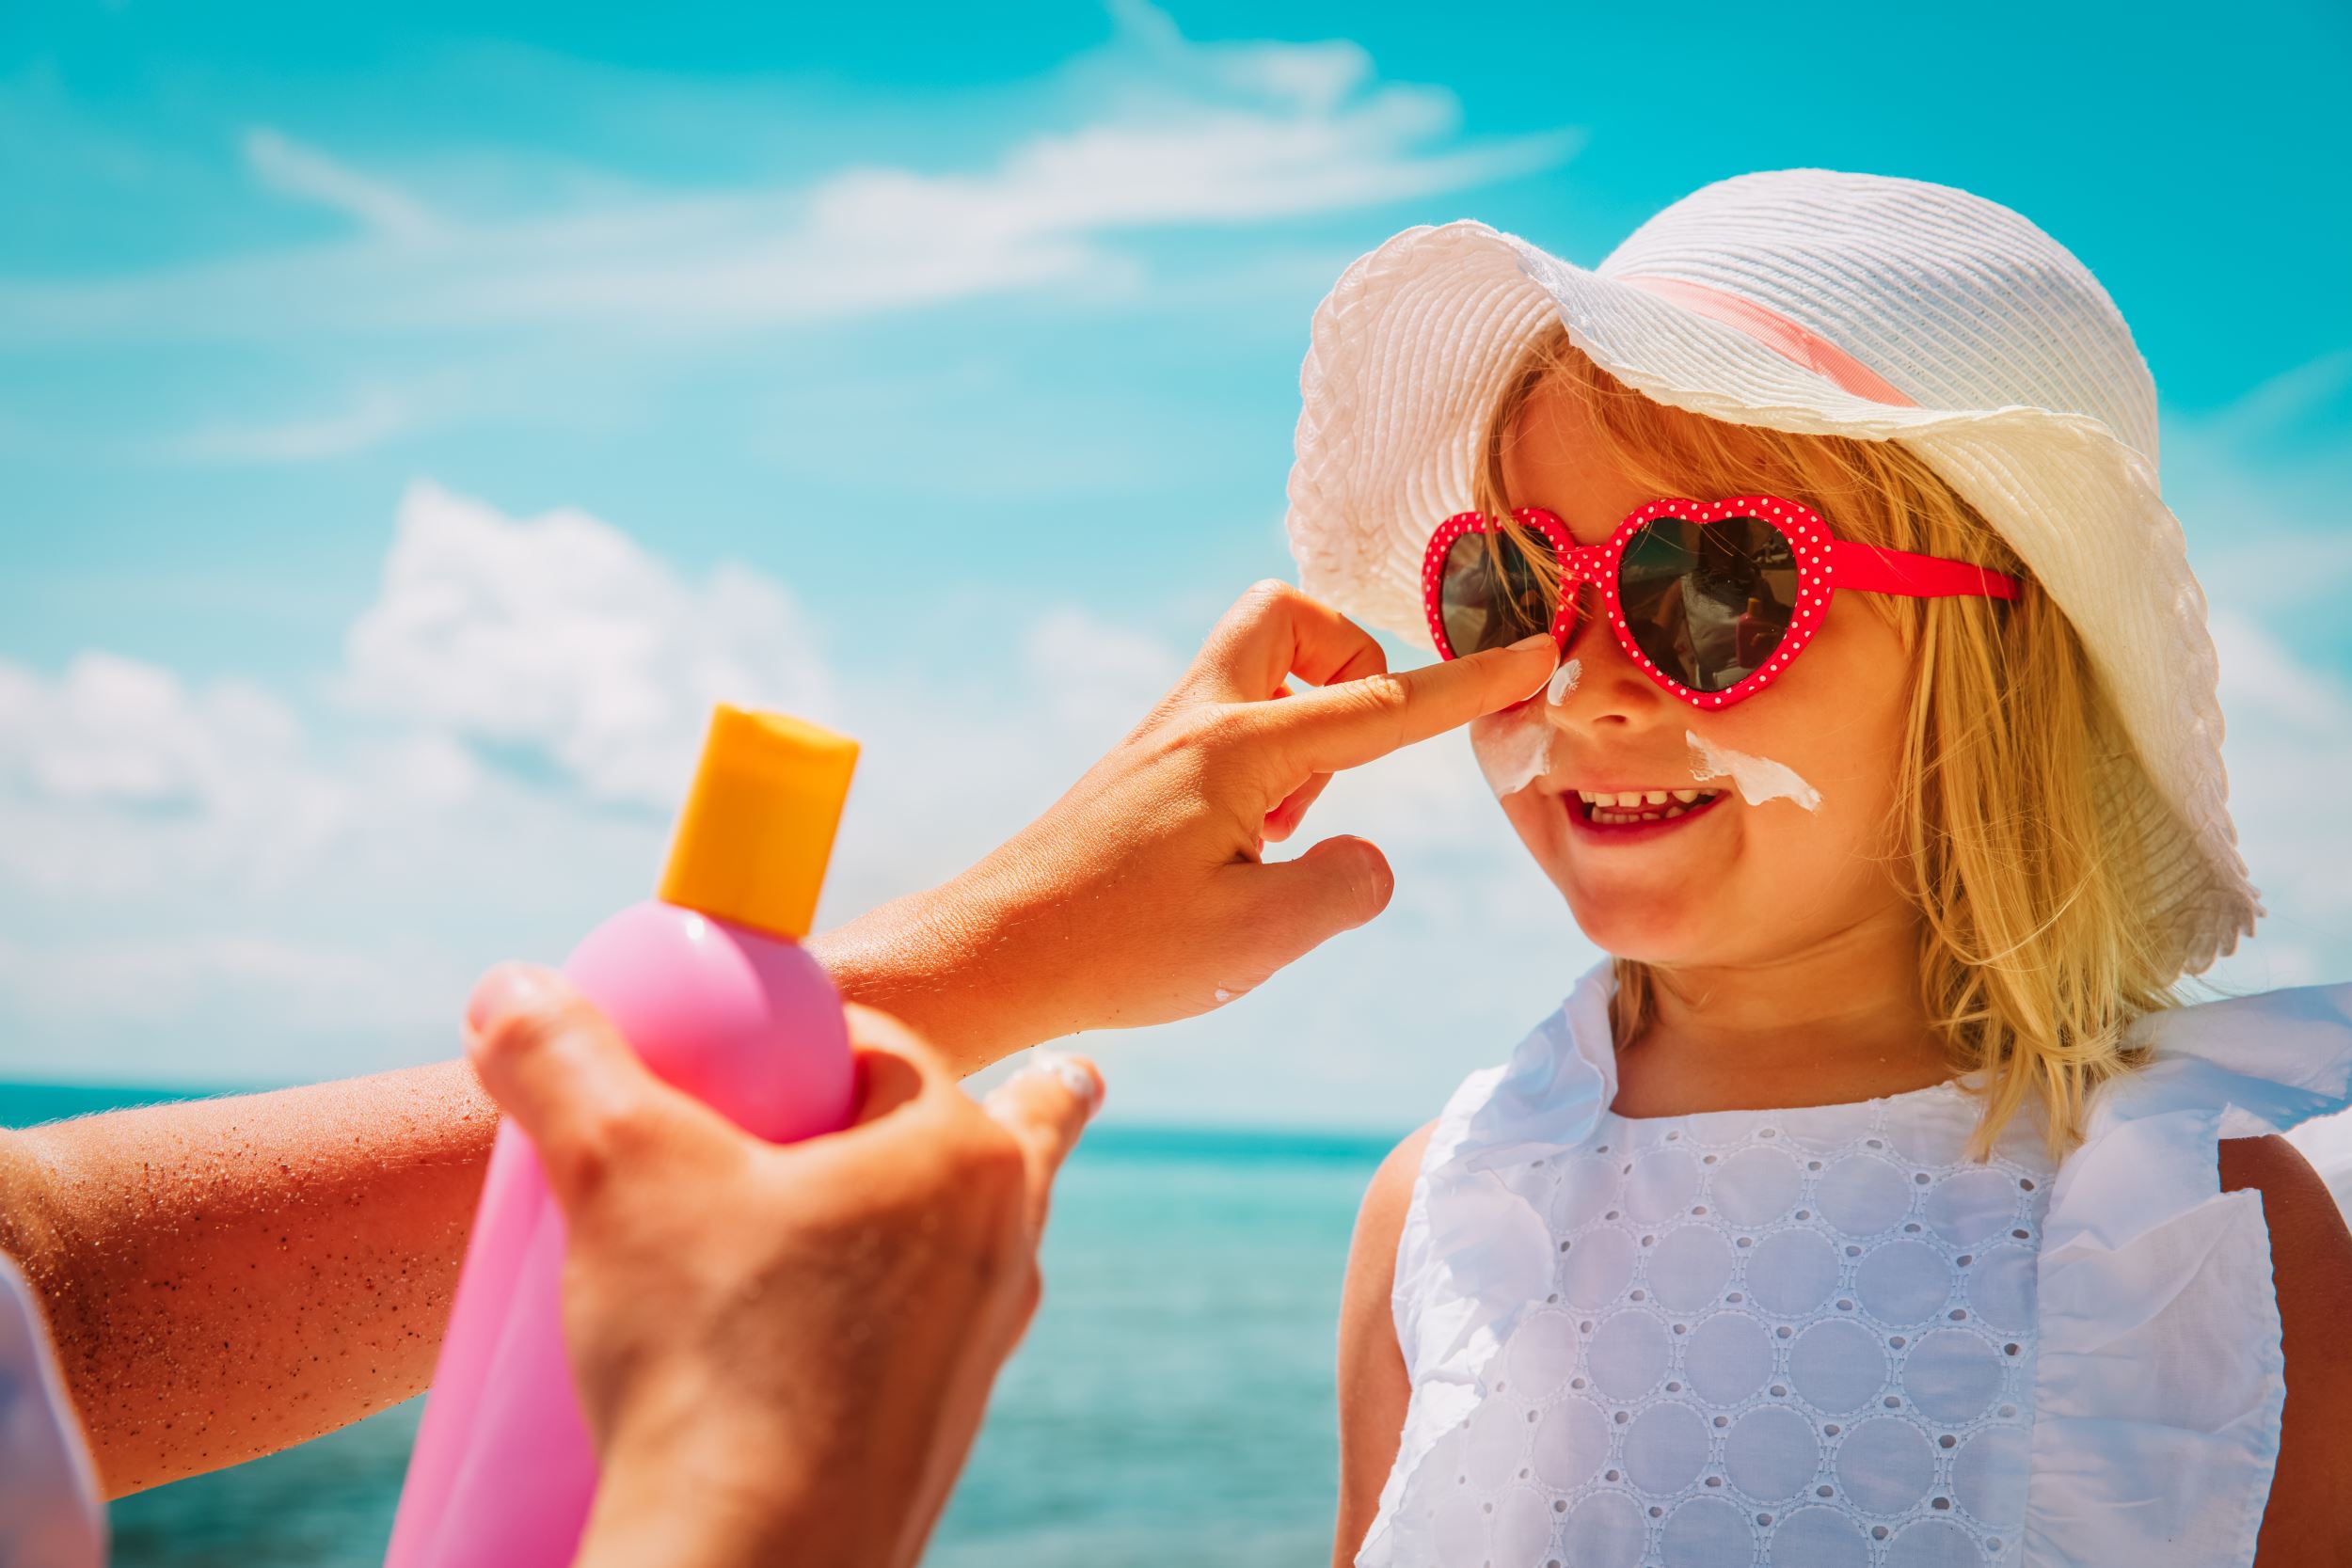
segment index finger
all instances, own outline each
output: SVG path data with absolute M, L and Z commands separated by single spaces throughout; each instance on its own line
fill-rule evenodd
M 1509 646 L 1400 672 L 1382 673 L 1324 687 L 1266 706 L 1256 719 L 1287 749 L 1293 768 L 1303 772 L 1329 772 L 1359 766 L 1533 696 L 1542 689 L 1557 666 L 1558 649 L 1549 633 L 1540 633 Z

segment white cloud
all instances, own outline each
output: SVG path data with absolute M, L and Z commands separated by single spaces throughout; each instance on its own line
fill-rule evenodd
M 174 877 L 215 879 L 244 889 L 281 879 L 342 826 L 349 807 L 342 789 L 309 764 L 298 720 L 280 700 L 244 681 L 221 681 L 192 689 L 171 671 L 101 652 L 79 655 L 54 682 L 0 661 L 0 872 L 39 890 L 123 891 Z
M 1142 263 L 1120 241 L 1135 230 L 1271 220 L 1373 205 L 1475 185 L 1562 161 L 1579 145 L 1575 133 L 1461 143 L 1456 101 L 1441 89 L 1375 83 L 1368 58 L 1352 44 L 1192 44 L 1160 13 L 1132 0 L 1116 8 L 1121 36 L 1064 70 L 1033 107 L 1034 128 L 976 174 L 860 166 L 796 184 L 740 184 L 677 196 L 612 181 L 583 181 L 568 204 L 522 215 L 428 208 L 422 199 L 270 130 L 247 135 L 248 162 L 269 187 L 352 214 L 363 232 L 342 243 L 272 251 L 102 282 L 0 285 L 0 341 L 121 335 L 272 340 L 313 334 L 561 325 L 580 329 L 790 325 L 1052 286 L 1069 298 L 1131 288 Z
M 2340 869 L 2352 862 L 2352 820 L 2342 811 L 2340 781 L 2352 775 L 2352 690 L 2340 676 L 2302 662 L 2252 615 L 2227 605 L 2215 609 L 2210 622 L 2220 659 L 2230 808 L 2243 854 L 2267 911 L 2239 955 L 2217 967 L 2215 976 L 2238 989 L 2315 983 L 2352 972 L 2352 893 Z
M 326 205 L 348 214 L 365 230 L 397 242 L 413 243 L 432 238 L 442 227 L 425 204 L 394 185 L 368 176 L 323 151 L 294 140 L 270 127 L 250 127 L 242 141 L 247 166 L 263 185 L 283 195 Z
M 711 704 L 722 701 L 826 716 L 833 702 L 803 614 L 780 584 L 743 567 L 723 563 L 699 584 L 688 582 L 614 527 L 573 509 L 519 520 L 421 481 L 403 497 L 378 596 L 349 630 L 345 691 L 359 705 L 492 746 L 525 749 L 566 772 L 594 799 L 665 807 L 681 795 Z
M 241 772 L 255 761 L 271 761 L 292 750 L 298 729 L 291 712 L 276 700 L 244 683 L 222 683 L 194 694 L 169 671 L 99 652 L 77 657 L 59 682 L 50 687 L 22 671 L 0 665 L 0 779 L 13 775 L 42 795 L 70 801 L 101 800 L 149 808 L 215 803 L 234 794 Z

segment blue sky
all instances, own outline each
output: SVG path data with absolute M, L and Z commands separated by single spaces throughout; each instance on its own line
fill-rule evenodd
M 1428 7 L 1047 6 L 959 8 L 151 6 L 15 6 L 0 23 L 0 1075 L 241 1082 L 313 1077 L 446 1054 L 467 979 L 499 954 L 547 956 L 648 882 L 703 705 L 720 695 L 795 705 L 869 743 L 825 912 L 832 918 L 951 871 L 1047 803 L 1154 696 L 1224 604 L 1256 577 L 1291 574 L 1279 523 L 1308 314 L 1347 261 L 1406 225 L 1476 215 L 1590 265 L 1645 216 L 1703 182 L 1750 169 L 1818 165 L 1954 182 L 2024 211 L 2088 261 L 2131 320 L 2163 401 L 2165 481 L 2216 608 L 2241 832 L 2273 917 L 2225 978 L 2260 985 L 2352 974 L 2352 900 L 2321 868 L 2352 847 L 2334 797 L 2352 759 L 2352 221 L 2335 90 L 2352 65 L 2352 19 L 2324 4 L 2242 7 L 2226 29 L 2167 26 L 2145 10 L 2013 5 L 1861 11 L 1486 5 L 1469 27 Z M 1464 1069 L 1497 1058 L 1592 958 L 1451 737 L 1342 782 L 1310 826 L 1373 833 L 1406 878 L 1391 913 L 1213 1019 L 1101 1044 L 1122 1112 L 1140 1117 L 1401 1124 L 1428 1115 Z

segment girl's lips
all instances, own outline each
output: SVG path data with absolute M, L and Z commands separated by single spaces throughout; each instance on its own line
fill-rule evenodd
M 1592 821 L 1587 804 L 1573 790 L 1557 797 L 1574 829 L 1597 843 L 1630 845 L 1648 841 L 1681 829 L 1717 808 L 1730 792 L 1724 791 L 1689 807 L 1678 816 L 1645 821 L 1603 824 Z

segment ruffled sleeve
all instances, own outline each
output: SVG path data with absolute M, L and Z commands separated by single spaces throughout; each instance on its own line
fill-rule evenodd
M 1613 1098 L 1615 1076 L 1608 1014 L 1614 973 L 1605 958 L 1580 979 L 1565 1001 L 1523 1038 L 1507 1062 L 1469 1074 L 1433 1126 L 1400 1234 L 1391 1299 L 1392 1315 L 1414 1390 L 1374 1527 L 1356 1560 L 1359 1568 L 1385 1568 L 1396 1560 L 1391 1528 L 1406 1482 L 1446 1432 L 1458 1427 L 1477 1403 L 1480 1377 L 1517 1320 L 1497 1320 L 1486 1304 L 1497 1298 L 1541 1302 L 1554 1263 L 1547 1217 L 1506 1180 L 1499 1165 L 1539 1159 L 1580 1144 Z
M 2023 1568 L 2223 1568 L 2251 1564 L 2278 1455 L 2286 1382 L 2268 1231 L 2258 1192 L 2219 1190 L 2217 1141 L 2277 1132 L 2352 1104 L 2352 985 L 2288 989 L 2153 1013 L 2134 1032 L 2154 1053 L 2146 1068 L 2105 1085 L 2087 1117 L 2085 1140 L 2061 1165 L 2047 1212 L 2037 1273 L 2041 1333 Z

